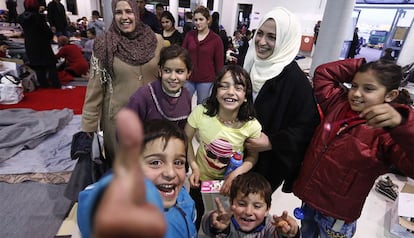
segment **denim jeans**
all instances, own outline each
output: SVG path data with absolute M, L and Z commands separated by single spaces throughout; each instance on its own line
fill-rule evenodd
M 191 82 L 187 80 L 185 84 L 186 89 L 189 91 L 190 95 L 193 95 L 196 90 L 197 94 L 197 104 L 201 104 L 204 100 L 210 96 L 210 93 L 213 83 L 199 83 Z
M 342 225 L 340 221 L 334 218 L 326 216 L 314 209 L 305 204 L 304 204 L 302 208 L 305 216 L 303 220 L 301 220 L 301 233 L 303 238 L 317 238 L 318 236 L 322 238 L 351 238 L 355 234 L 356 228 L 356 221 L 350 223 L 346 223 Z

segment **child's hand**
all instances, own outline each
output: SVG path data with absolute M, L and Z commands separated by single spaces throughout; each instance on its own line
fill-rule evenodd
M 392 128 L 397 126 L 401 124 L 402 118 L 402 117 L 399 112 L 394 109 L 390 104 L 386 103 L 382 104 L 380 104 L 372 106 L 366 109 L 360 113 L 360 117 L 366 119 L 367 123 L 367 125 L 371 126 L 375 128 L 390 127 Z
M 272 145 L 267 135 L 262 132 L 259 138 L 247 138 L 244 144 L 245 148 L 252 151 L 259 152 L 267 151 L 272 149 Z
M 211 213 L 210 217 L 211 225 L 214 229 L 218 231 L 222 231 L 226 229 L 230 224 L 230 219 L 232 214 L 225 210 L 223 206 L 218 197 L 217 198 L 216 196 L 215 201 L 217 208 L 218 209 Z
M 198 167 L 199 166 L 195 165 L 191 168 L 192 172 L 189 178 L 190 186 L 194 188 L 198 188 L 200 186 L 200 182 L 199 180 L 200 176 L 200 172 Z
M 294 237 L 297 233 L 299 229 L 299 227 L 295 219 L 292 217 L 288 215 L 287 211 L 284 211 L 280 217 L 276 215 L 273 216 L 273 225 L 277 227 L 276 228 L 283 236 L 290 237 Z
M 96 209 L 93 224 L 93 229 L 94 237 L 119 237 L 127 235 L 131 237 L 163 237 L 166 229 L 166 225 L 162 211 L 146 201 L 146 195 L 144 180 L 144 176 L 140 166 L 139 157 L 141 153 L 141 146 L 143 138 L 143 130 L 140 122 L 135 112 L 128 109 L 122 109 L 117 115 L 116 120 L 116 124 L 120 145 L 120 149 L 115 160 L 114 167 L 114 177 L 102 196 L 101 200 Z

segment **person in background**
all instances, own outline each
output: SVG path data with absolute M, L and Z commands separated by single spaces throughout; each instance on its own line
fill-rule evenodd
M 6 7 L 8 11 L 8 18 L 7 20 L 11 27 L 12 22 L 16 27 L 18 19 L 17 6 L 17 0 L 6 0 Z
M 386 48 L 384 51 L 383 57 L 382 55 L 380 59 L 382 60 L 386 60 L 392 62 L 396 63 L 395 62 L 395 58 L 392 55 L 393 49 L 391 48 Z
M 200 226 L 201 218 L 204 213 L 204 206 L 201 191 L 201 182 L 209 180 L 224 180 L 221 192 L 224 194 L 228 194 L 232 182 L 235 177 L 240 174 L 249 171 L 255 164 L 257 160 L 257 153 L 246 150 L 243 144 L 247 138 L 257 138 L 260 136 L 261 126 L 256 119 L 253 107 L 252 88 L 251 82 L 248 74 L 243 68 L 237 65 L 226 65 L 217 77 L 214 83 L 210 97 L 201 105 L 197 105 L 188 118 L 188 120 L 185 130 L 187 137 L 191 142 L 196 132 L 199 136 L 199 145 L 195 156 L 192 144 L 189 144 L 188 155 L 188 162 L 191 167 L 190 184 L 190 193 L 196 203 L 197 213 L 197 229 Z M 239 156 L 243 161 L 239 167 L 225 176 L 226 169 L 229 165 L 231 157 Z
M 46 4 L 46 0 L 38 0 L 39 7 L 39 11 L 40 13 L 44 13 L 44 10 L 45 12 L 47 6 Z
M 218 210 L 210 211 L 202 217 L 202 224 L 198 238 L 209 237 L 269 237 L 278 238 L 291 237 L 300 238 L 300 231 L 298 225 L 295 219 L 288 215 L 287 211 L 283 212 L 282 216 L 270 215 L 269 212 L 271 206 L 272 194 L 271 184 L 260 174 L 253 172 L 249 172 L 239 175 L 235 178 L 230 188 L 230 211 L 225 210 L 219 199 L 215 200 Z
M 141 162 L 136 156 L 142 155 L 146 146 L 143 145 L 144 140 L 142 124 L 137 116 L 133 111 L 126 109 L 122 109 L 116 116 L 117 135 L 120 142 L 121 148 L 114 165 L 113 174 L 109 174 L 90 186 L 80 193 L 78 201 L 77 222 L 80 232 L 83 238 L 97 237 L 144 237 L 163 238 L 169 228 L 163 212 L 164 208 L 160 195 L 156 187 L 152 184 L 150 180 L 145 178 Z M 147 141 L 147 147 L 161 149 L 153 146 Z M 174 141 L 180 141 L 173 136 L 170 140 Z M 148 141 L 153 142 L 157 141 L 159 145 L 159 139 L 154 139 Z
M 164 12 L 165 8 L 164 10 L 164 5 L 161 3 L 157 3 L 155 7 L 155 13 L 157 14 L 155 14 L 158 20 L 161 22 L 161 14 Z
M 181 128 L 183 129 L 187 121 L 187 118 L 191 111 L 191 96 L 188 91 L 184 88 L 184 85 L 191 73 L 192 66 L 190 57 L 187 51 L 179 45 L 170 45 L 172 46 L 162 48 L 160 55 L 159 68 L 159 75 L 158 79 L 138 89 L 130 98 L 127 107 L 135 111 L 144 122 L 148 120 L 157 119 L 162 119 L 174 122 Z
M 238 58 L 237 63 L 241 66 L 245 65 L 244 64 L 244 62 L 247 52 L 247 51 L 249 47 L 249 42 L 252 37 L 252 34 L 250 30 L 246 30 L 245 35 L 242 35 L 241 38 L 242 44 L 239 46 L 238 51 Z
M 310 82 L 295 60 L 296 55 L 298 54 L 301 42 L 301 34 L 299 22 L 295 15 L 284 8 L 280 7 L 271 10 L 263 16 L 253 39 L 254 43 L 250 45 L 245 59 L 244 68 L 249 72 L 252 79 L 255 109 L 257 114 L 257 118 L 263 128 L 261 136 L 257 139 L 248 139 L 245 146 L 250 150 L 260 152 L 258 161 L 253 170 L 265 176 L 275 190 L 284 182 L 282 191 L 291 192 L 293 183 L 299 171 L 307 147 L 312 137 L 315 128 L 319 123 L 319 114 Z
M 146 2 L 146 0 L 136 0 L 137 4 L 138 4 L 139 14 L 140 20 L 145 24 L 151 27 L 152 30 L 156 33 L 161 34 L 161 27 L 160 22 L 156 16 L 156 15 L 149 11 L 145 8 Z
M 6 58 L 7 56 L 7 52 L 8 46 L 4 41 L 0 40 L 0 58 Z
M 199 5 L 194 12 L 194 19 L 196 30 L 189 31 L 185 36 L 182 46 L 187 49 L 190 54 L 193 64 L 193 72 L 190 77 L 190 78 L 186 83 L 186 87 L 192 96 L 197 91 L 197 104 L 200 104 L 209 96 L 212 85 L 217 73 L 221 70 L 224 64 L 224 51 L 222 42 L 219 36 L 209 29 L 210 15 L 208 8 Z
M 59 50 L 57 54 L 56 53 L 56 58 L 59 59 L 63 58 L 64 62 L 58 72 L 58 77 L 61 82 L 68 82 L 73 80 L 73 77 L 79 77 L 88 73 L 89 65 L 88 61 L 84 57 L 81 49 L 75 44 L 69 43 L 69 39 L 65 36 L 59 36 L 58 39 Z
M 157 64 L 159 60 L 159 53 L 164 43 L 161 35 L 155 34 L 150 28 L 139 20 L 139 14 L 137 4 L 135 0 L 112 0 L 112 5 L 113 19 L 111 25 L 105 34 L 95 39 L 93 52 L 90 63 L 89 79 L 83 108 L 82 119 L 82 130 L 85 132 L 93 132 L 98 130 L 98 126 L 103 131 L 105 155 L 110 162 L 114 159 L 117 143 L 115 132 L 114 118 L 117 112 L 128 103 L 130 96 L 140 87 L 152 81 L 157 78 L 158 69 Z
M 238 64 L 238 58 L 239 52 L 234 47 L 232 42 L 229 42 L 229 44 L 226 53 L 226 57 L 225 64 Z
M 78 30 L 76 30 L 76 31 L 72 33 L 70 38 L 69 39 L 69 43 L 73 44 L 77 46 L 81 49 L 83 49 L 84 45 L 84 40 L 81 35 L 81 32 Z M 86 35 L 86 32 L 85 33 Z M 58 38 L 59 40 L 59 37 Z
M 366 63 L 364 58 L 359 59 L 349 59 L 326 63 L 317 67 L 313 79 L 315 94 L 325 118 L 317 128 L 308 149 L 299 175 L 294 184 L 293 193 L 303 201 L 303 210 L 305 217 L 301 220 L 302 224 L 301 229 L 303 237 L 337 237 L 352 238 L 355 232 L 357 220 L 360 216 L 365 200 L 378 177 L 388 172 L 391 168 L 395 168 L 405 175 L 414 179 L 414 110 L 410 107 L 413 103 L 407 90 L 399 90 L 403 76 L 401 67 L 392 62 L 379 60 Z M 343 86 L 343 82 L 351 85 L 349 89 Z
M 56 66 L 57 60 L 50 44 L 53 38 L 53 34 L 44 17 L 39 11 L 39 5 L 38 0 L 24 0 L 24 6 L 25 10 L 19 17 L 19 22 L 22 27 L 25 40 L 25 51 L 28 59 L 29 60 L 25 63 L 35 71 L 40 87 L 46 88 L 51 86 L 55 88 L 60 88 L 61 86 L 58 76 Z
M 357 27 L 354 29 L 353 38 L 350 45 L 348 53 L 347 58 L 354 58 L 357 53 L 358 48 L 360 48 L 358 32 L 358 28 Z
M 163 29 L 162 34 L 164 40 L 169 42 L 169 45 L 176 44 L 180 46 L 181 46 L 183 41 L 183 37 L 181 33 L 175 28 L 175 20 L 172 14 L 168 11 L 164 11 L 161 15 L 161 24 Z
M 185 37 L 186 33 L 194 29 L 194 24 L 192 19 L 193 17 L 193 15 L 191 11 L 187 12 L 186 11 L 184 15 L 185 21 L 183 28 L 183 37 Z
M 82 50 L 83 52 L 83 54 L 86 60 L 89 62 L 92 55 L 93 50 L 93 46 L 96 36 L 95 28 L 90 28 L 88 29 L 87 30 L 87 36 L 88 40 L 86 41 Z
M 314 27 L 314 39 L 313 43 L 316 45 L 317 40 L 321 24 L 321 20 L 318 20 Z
M 214 33 L 219 34 L 220 29 L 219 28 L 219 18 L 220 16 L 218 12 L 213 12 L 211 16 L 212 22 L 211 20 L 210 28 Z
M 96 33 L 96 36 L 100 36 L 100 35 L 104 34 L 105 28 L 105 24 L 103 20 L 101 20 L 101 17 L 99 11 L 95 10 L 92 11 L 92 16 L 90 21 L 88 22 L 87 29 L 94 28 Z
M 53 0 L 48 3 L 47 8 L 47 18 L 52 31 L 57 37 L 64 35 L 69 37 L 69 34 L 67 29 L 68 25 L 67 17 L 65 8 L 63 4 L 62 5 L 61 0 Z

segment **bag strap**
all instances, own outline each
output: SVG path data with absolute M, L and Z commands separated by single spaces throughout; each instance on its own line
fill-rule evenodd
M 8 73 L 4 74 L 0 74 L 1 77 L 0 78 L 4 78 L 3 77 L 10 81 L 12 83 L 16 85 L 18 85 L 20 83 L 20 79 Z

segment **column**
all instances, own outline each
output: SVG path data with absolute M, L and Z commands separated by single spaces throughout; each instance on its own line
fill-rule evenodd
M 318 65 L 332 61 L 338 60 L 345 40 L 347 31 L 352 21 L 352 14 L 355 4 L 355 0 L 331 0 L 327 1 L 321 25 L 319 32 L 318 38 L 314 53 L 312 58 L 312 62 L 310 70 L 310 75 L 312 76 L 315 69 Z
M 410 29 L 407 35 L 400 53 L 397 62 L 398 65 L 404 66 L 406 65 L 414 62 L 414 54 L 412 53 L 414 50 L 414 31 L 413 26 L 414 18 L 413 21 L 411 23 Z
M 175 20 L 175 27 L 177 27 L 179 22 L 178 12 L 179 4 L 179 0 L 170 0 L 169 3 L 169 10 L 172 14 Z
M 102 1 L 103 9 L 103 17 L 105 24 L 105 29 L 108 30 L 112 22 L 113 16 L 112 12 L 111 1 L 107 0 L 103 0 L 105 1 Z

